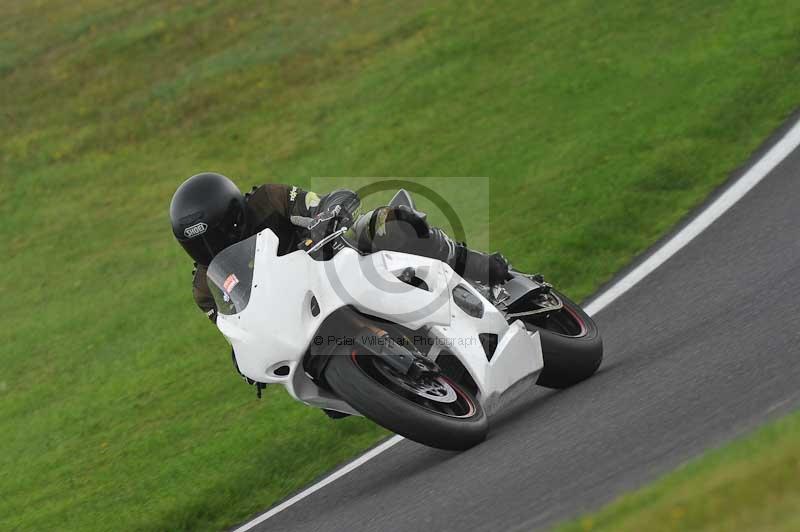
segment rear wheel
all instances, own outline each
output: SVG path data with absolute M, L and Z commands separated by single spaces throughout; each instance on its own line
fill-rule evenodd
M 544 367 L 537 381 L 539 385 L 551 388 L 562 389 L 573 385 L 593 375 L 601 365 L 603 354 L 603 345 L 597 326 L 581 307 L 562 294 L 554 291 L 563 303 L 563 308 L 548 314 L 532 316 L 528 319 L 523 319 L 527 328 L 532 331 L 538 331 L 540 335 L 544 361 Z
M 484 440 L 488 431 L 488 420 L 479 402 L 458 384 L 443 375 L 427 375 L 414 380 L 397 372 L 378 357 L 357 348 L 332 356 L 325 371 L 325 377 L 332 389 L 360 413 L 389 430 L 425 445 L 450 450 L 462 450 L 470 448 Z

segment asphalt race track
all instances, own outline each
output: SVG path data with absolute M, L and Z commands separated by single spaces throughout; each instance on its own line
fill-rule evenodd
M 462 454 L 434 450 L 405 440 L 349 473 L 251 529 L 265 531 L 469 531 L 536 530 L 600 507 L 624 492 L 643 485 L 702 452 L 800 406 L 800 149 L 796 149 L 749 193 L 706 230 L 662 266 L 595 316 L 605 340 L 605 360 L 597 376 L 575 387 L 559 392 L 538 388 L 495 418 L 488 441 Z

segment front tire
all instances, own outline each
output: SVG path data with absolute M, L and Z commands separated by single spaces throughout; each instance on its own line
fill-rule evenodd
M 432 386 L 441 386 L 440 394 L 456 393 L 456 399 L 449 403 L 438 403 L 413 394 L 410 386 L 404 385 L 402 376 L 393 380 L 393 374 L 379 358 L 355 347 L 353 351 L 333 354 L 325 371 L 325 378 L 332 389 L 361 414 L 382 426 L 398 434 L 425 445 L 442 449 L 460 451 L 476 445 L 485 439 L 489 429 L 487 417 L 480 403 L 468 392 L 445 376 L 437 376 Z
M 543 351 L 544 367 L 537 381 L 537 385 L 557 389 L 567 388 L 592 376 L 598 370 L 603 358 L 603 345 L 597 326 L 581 307 L 559 292 L 554 292 L 562 300 L 564 307 L 558 311 L 561 315 L 547 318 L 544 322 L 525 321 L 525 325 L 530 330 L 539 332 Z

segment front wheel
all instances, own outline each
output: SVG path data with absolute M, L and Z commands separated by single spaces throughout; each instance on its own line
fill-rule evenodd
M 332 356 L 325 371 L 325 378 L 332 389 L 361 414 L 391 431 L 428 446 L 449 450 L 465 450 L 483 441 L 488 433 L 488 420 L 480 403 L 458 384 L 442 375 L 424 376 L 416 380 L 396 372 L 379 358 L 357 348 Z
M 539 385 L 551 388 L 562 389 L 573 385 L 592 376 L 600 366 L 603 356 L 603 344 L 597 326 L 581 307 L 559 292 L 555 292 L 563 303 L 563 308 L 550 314 L 541 315 L 524 320 L 526 327 L 530 330 L 539 332 L 543 351 L 544 367 L 537 381 Z

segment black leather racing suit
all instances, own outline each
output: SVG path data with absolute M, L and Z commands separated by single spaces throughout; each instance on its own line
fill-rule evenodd
M 492 284 L 508 277 L 508 264 L 499 254 L 487 255 L 467 249 L 463 244 L 455 243 L 440 229 L 430 227 L 422 215 L 407 207 L 381 207 L 360 217 L 354 224 L 358 246 L 364 253 L 385 250 L 406 252 L 438 259 L 447 263 L 466 278 Z M 313 217 L 321 212 L 338 206 L 353 218 L 361 202 L 355 192 L 347 190 L 336 190 L 320 198 L 314 193 L 297 187 L 280 184 L 267 184 L 254 188 L 246 196 L 248 229 L 243 238 L 247 238 L 267 228 L 275 232 L 279 239 L 279 256 L 296 250 L 302 239 L 308 236 L 307 230 L 292 221 Z M 216 322 L 216 306 L 206 280 L 207 266 L 196 264 L 193 274 L 193 295 L 197 304 L 212 321 Z

